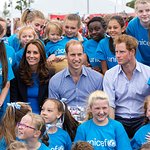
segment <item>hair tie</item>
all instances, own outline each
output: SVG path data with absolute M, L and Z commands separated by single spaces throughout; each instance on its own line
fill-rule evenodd
M 13 110 L 18 109 L 16 110 L 20 110 L 21 109 L 21 105 L 15 102 L 10 102 L 12 103 L 7 103 L 7 106 L 9 106 L 13 107 Z

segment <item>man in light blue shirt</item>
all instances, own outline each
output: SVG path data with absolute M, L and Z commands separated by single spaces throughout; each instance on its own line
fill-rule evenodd
M 150 75 L 150 67 L 147 66 L 136 61 L 135 57 L 136 49 L 138 45 L 138 43 L 136 39 L 128 35 L 119 35 L 115 40 L 116 56 L 118 63 L 118 65 L 114 67 L 107 71 L 104 77 L 103 87 L 105 92 L 109 95 L 111 108 L 110 109 L 110 114 L 111 118 L 114 118 L 119 121 L 123 124 L 127 132 L 129 137 L 132 138 L 137 129 L 142 125 L 144 117 L 143 105 L 144 99 L 147 95 L 150 95 L 150 85 L 149 87 L 148 82 Z
M 78 41 L 76 40 L 72 40 L 67 43 L 65 50 L 66 50 L 66 56 L 68 63 L 68 68 L 65 69 L 59 72 L 50 79 L 49 84 L 49 97 L 53 98 L 62 99 L 62 97 L 64 101 L 68 106 L 68 107 L 72 114 L 77 120 L 81 121 L 84 117 L 84 113 L 86 108 L 87 102 L 87 98 L 91 92 L 95 91 L 96 90 L 102 90 L 102 83 L 103 79 L 101 74 L 95 71 L 90 68 L 83 66 L 83 56 L 84 56 L 82 44 Z

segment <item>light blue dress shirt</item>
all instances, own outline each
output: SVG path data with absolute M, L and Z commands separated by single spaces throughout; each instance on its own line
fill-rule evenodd
M 77 117 L 81 115 L 80 112 L 85 112 L 84 108 L 85 109 L 87 105 L 87 99 L 90 93 L 96 90 L 102 90 L 102 83 L 103 79 L 101 74 L 96 71 L 93 70 L 93 69 L 83 66 L 82 69 L 82 73 L 78 82 L 76 83 L 74 82 L 68 69 L 68 68 L 65 69 L 59 72 L 52 77 L 49 82 L 49 98 L 55 98 L 60 99 L 64 98 L 66 100 L 64 101 L 68 106 L 70 107 L 68 107 L 72 114 L 72 115 Z
M 133 73 L 131 80 L 128 80 L 120 65 L 118 65 L 114 67 L 107 71 L 104 77 L 103 85 L 104 91 L 108 94 L 110 101 L 110 106 L 114 108 L 115 110 L 115 115 L 125 118 L 134 118 L 142 116 L 144 116 L 143 106 L 144 100 L 144 98 L 148 95 L 150 95 L 150 87 L 147 83 L 149 79 L 150 75 L 150 67 L 149 67 L 138 62 L 136 62 L 136 67 Z

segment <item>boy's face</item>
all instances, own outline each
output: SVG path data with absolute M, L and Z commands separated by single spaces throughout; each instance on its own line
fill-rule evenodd
M 137 15 L 141 22 L 141 23 L 145 23 L 144 24 L 149 22 L 150 20 L 150 3 L 146 3 L 148 4 L 138 4 L 136 11 Z

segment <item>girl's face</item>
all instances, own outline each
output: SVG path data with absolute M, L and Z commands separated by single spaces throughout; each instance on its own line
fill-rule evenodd
M 24 48 L 26 44 L 31 40 L 35 38 L 35 36 L 33 30 L 29 29 L 25 30 L 24 30 L 21 35 L 20 38 L 21 43 Z
M 59 33 L 56 29 L 50 29 L 49 33 L 48 37 L 49 35 L 49 40 L 55 43 L 59 41 L 61 39 L 61 35 Z
M 33 44 L 29 44 L 26 51 L 26 59 L 30 67 L 34 68 L 38 68 L 37 67 L 40 61 L 40 53 L 37 46 Z
M 18 123 L 17 127 L 18 125 L 18 138 L 22 140 L 29 140 L 33 138 L 36 131 L 34 124 L 33 124 L 31 116 L 29 116 L 28 114 L 26 115 L 22 118 L 20 123 Z
M 138 4 L 136 11 L 137 15 L 139 18 L 141 22 L 142 23 L 147 24 L 150 20 L 150 3 L 146 4 Z
M 72 38 L 72 37 L 76 37 L 79 30 L 78 25 L 78 21 L 76 20 L 70 20 L 66 19 L 64 23 L 64 33 L 67 37 Z
M 103 123 L 107 122 L 107 118 L 109 113 L 109 108 L 108 101 L 104 100 L 96 100 L 92 103 L 94 104 L 90 107 L 91 114 L 92 112 L 94 122 L 97 124 Z
M 113 39 L 117 36 L 122 34 L 123 31 L 124 33 L 125 28 L 123 27 L 122 29 L 121 25 L 116 21 L 118 20 L 112 19 L 114 20 L 110 20 L 108 24 L 107 31 L 108 33 Z
M 56 103 L 54 101 L 48 100 L 43 104 L 41 111 L 41 115 L 44 119 L 46 123 L 55 124 L 62 114 L 59 112 L 58 113 L 58 108 Z
M 44 27 L 45 20 L 40 18 L 36 18 L 30 23 L 35 30 L 38 35 L 38 37 L 41 33 Z
M 146 117 L 148 117 L 150 120 L 150 101 L 147 106 Z
M 89 29 L 87 30 L 89 30 L 89 34 L 91 38 L 98 42 L 99 41 L 104 37 L 104 32 L 105 32 L 104 28 L 103 28 L 101 23 L 98 21 L 93 21 L 95 22 L 91 22 L 89 25 Z

